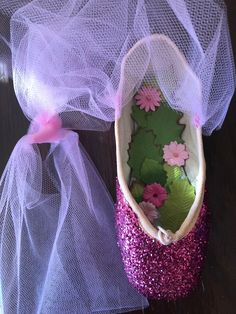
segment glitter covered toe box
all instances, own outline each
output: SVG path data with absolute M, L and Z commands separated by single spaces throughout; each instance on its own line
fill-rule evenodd
M 149 237 L 141 228 L 137 217 L 129 206 L 120 188 L 119 184 L 117 184 L 117 193 L 116 220 L 119 246 L 120 248 L 125 270 L 130 283 L 142 294 L 151 299 L 161 299 L 172 300 L 186 296 L 195 288 L 198 283 L 204 261 L 208 239 L 209 223 L 209 217 L 206 205 L 203 205 L 198 219 L 192 231 L 184 238 L 167 246 L 163 245 L 156 240 Z

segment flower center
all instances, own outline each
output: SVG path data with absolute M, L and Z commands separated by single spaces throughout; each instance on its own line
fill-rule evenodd
M 147 95 L 146 98 L 147 101 L 151 101 L 152 99 L 153 98 L 149 95 Z
M 158 198 L 158 194 L 156 193 L 154 193 L 153 196 L 154 198 Z
M 176 152 L 174 152 L 173 155 L 176 159 L 177 158 L 179 157 L 179 154 Z

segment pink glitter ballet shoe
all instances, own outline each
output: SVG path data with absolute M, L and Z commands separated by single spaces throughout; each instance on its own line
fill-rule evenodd
M 208 240 L 209 222 L 209 216 L 206 204 L 202 204 L 200 212 L 197 221 L 191 231 L 181 239 L 175 241 L 168 245 L 162 244 L 157 236 L 153 237 L 149 235 L 142 225 L 143 219 L 139 217 L 129 205 L 124 195 L 118 182 L 117 183 L 117 204 L 116 219 L 119 242 L 120 247 L 125 270 L 130 283 L 142 294 L 151 299 L 157 299 L 174 300 L 178 298 L 187 296 L 191 292 L 192 292 L 199 282 L 201 272 L 204 262 Z
M 131 116 L 132 99 L 124 108 L 120 117 L 115 124 L 115 128 L 117 159 L 117 193 L 116 216 L 118 239 L 125 270 L 131 284 L 141 293 L 149 298 L 171 300 L 188 295 L 197 285 L 203 265 L 208 238 L 208 229 L 209 217 L 207 207 L 203 201 L 205 189 L 205 163 L 203 150 L 201 129 L 185 111 L 180 122 L 186 124 L 182 137 L 188 148 L 189 157 L 185 165 L 185 171 L 188 179 L 195 188 L 195 199 L 186 217 L 177 231 L 166 230 L 159 225 L 155 226 L 150 222 L 133 196 L 129 188 L 131 170 L 128 164 L 129 154 L 128 155 L 129 145 L 136 126 Z M 154 35 L 148 40 L 153 41 L 153 47 L 157 45 L 171 46 L 175 54 L 175 58 L 180 65 L 181 69 L 185 70 L 188 76 L 194 78 L 187 65 L 186 61 L 177 48 L 168 38 L 162 35 Z M 135 62 L 138 52 L 145 52 L 145 43 L 142 39 L 131 50 L 123 62 L 121 92 L 129 79 L 128 65 Z

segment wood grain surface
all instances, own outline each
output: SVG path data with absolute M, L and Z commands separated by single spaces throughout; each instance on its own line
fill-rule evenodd
M 207 259 L 203 273 L 202 280 L 196 292 L 187 298 L 172 302 L 151 302 L 149 309 L 142 311 L 137 311 L 132 313 L 183 314 L 236 314 L 236 97 L 234 97 L 222 128 L 211 136 L 204 139 L 205 154 L 207 165 L 207 186 L 209 197 L 209 204 L 212 215 L 212 224 Z M 28 122 L 25 118 L 15 97 L 12 82 L 7 83 L 0 83 L 0 115 L 1 119 L 0 128 L 0 172 L 2 172 L 17 140 L 27 132 Z M 79 132 L 81 141 L 97 167 L 115 201 L 115 186 L 116 170 L 115 151 L 114 132 L 113 126 L 109 132 Z M 233 45 L 234 55 L 236 51 L 236 0 L 230 0 L 226 2 L 228 8 L 229 22 Z

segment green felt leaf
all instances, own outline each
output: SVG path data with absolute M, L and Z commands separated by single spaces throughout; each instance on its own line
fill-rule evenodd
M 141 110 L 137 105 L 133 105 L 132 108 L 132 113 L 131 115 L 132 117 L 139 127 L 146 128 L 147 126 L 147 116 L 151 114 L 151 112 L 145 112 L 145 110 Z
M 135 199 L 137 203 L 140 203 L 142 201 L 142 197 L 144 189 L 144 185 L 142 183 L 134 182 L 133 182 L 130 189 L 131 193 Z
M 143 163 L 141 167 L 140 173 L 141 179 L 145 184 L 149 184 L 157 182 L 164 186 L 166 183 L 167 177 L 166 172 L 163 167 L 163 165 L 158 162 L 158 161 L 146 158 Z
M 158 110 L 157 110 L 147 117 L 147 128 L 152 130 L 155 135 L 156 135 L 156 139 L 155 144 L 164 146 L 162 145 L 168 144 L 172 141 L 176 141 L 181 144 L 183 141 L 181 137 L 183 131 L 185 126 L 178 123 L 181 117 L 182 117 L 182 113 L 179 113 L 170 108 L 165 102 L 162 102 Z
M 145 128 L 147 125 L 146 113 L 145 111 L 140 109 L 137 105 L 133 105 L 132 108 L 132 113 L 131 115 L 132 117 L 139 127 L 141 127 Z
M 189 183 L 188 179 L 181 179 L 174 181 L 170 188 L 170 193 L 167 200 L 164 205 L 160 209 L 160 217 L 159 222 L 163 228 L 171 230 L 172 232 L 176 232 L 180 227 L 187 215 L 194 201 L 195 197 L 195 190 L 193 186 Z
M 141 166 L 145 159 L 145 158 L 149 158 L 160 162 L 162 159 L 160 147 L 159 147 L 154 144 L 155 138 L 153 132 L 145 130 L 146 129 L 139 129 L 132 137 L 132 141 L 130 144 L 128 152 L 129 153 L 129 157 L 128 164 L 131 168 L 132 170 L 132 175 L 137 178 L 135 179 L 140 179 L 140 174 Z
M 164 166 L 164 170 L 165 170 L 167 174 L 167 178 L 166 185 L 170 185 L 175 181 L 181 178 L 182 174 L 182 170 L 181 167 L 175 166 L 171 166 L 165 163 Z
M 159 91 L 160 89 L 156 80 L 155 77 L 151 77 L 153 78 L 149 78 L 143 81 L 143 86 L 148 87 L 152 87 L 152 88 L 154 87 L 158 89 Z

